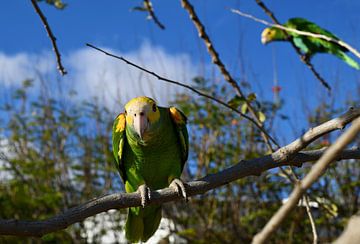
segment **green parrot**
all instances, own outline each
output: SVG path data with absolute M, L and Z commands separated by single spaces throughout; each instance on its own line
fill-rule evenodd
M 264 29 L 262 33 L 261 38 L 261 42 L 264 44 L 274 41 L 286 41 L 285 31 L 286 32 L 291 39 L 295 46 L 299 48 L 304 55 L 305 60 L 309 60 L 315 53 L 327 53 L 332 54 L 341 59 L 345 62 L 350 66 L 358 70 L 360 69 L 360 65 L 358 63 L 344 53 L 349 51 L 344 47 L 332 42 L 327 41 L 323 39 L 308 36 L 300 35 L 296 33 L 282 30 L 278 28 L 274 27 Z M 323 29 L 317 25 L 303 18 L 291 18 L 283 25 L 286 27 L 303 31 L 324 35 L 336 40 L 341 40 L 329 31 Z
M 126 237 L 130 242 L 146 241 L 154 234 L 158 227 L 161 219 L 161 205 L 146 206 L 150 196 L 150 191 L 167 187 L 171 187 L 177 191 L 177 193 L 187 199 L 185 188 L 183 182 L 179 179 L 188 156 L 188 151 L 189 145 L 188 138 L 188 134 L 186 126 L 187 118 L 181 111 L 174 107 L 159 107 L 153 99 L 143 96 L 131 99 L 125 106 L 125 112 L 118 115 L 114 121 L 113 130 L 113 150 L 117 168 L 124 183 L 126 192 L 139 192 L 141 196 L 141 201 L 142 207 L 135 207 L 129 208 L 127 220 L 125 225 Z

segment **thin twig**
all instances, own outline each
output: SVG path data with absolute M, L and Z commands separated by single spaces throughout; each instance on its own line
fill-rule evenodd
M 148 12 L 150 16 L 159 27 L 159 28 L 164 29 L 165 29 L 165 27 L 159 20 L 155 14 L 154 10 L 152 6 L 152 4 L 150 0 L 144 0 L 144 5 Z
M 309 173 L 305 177 L 298 185 L 296 185 L 288 200 L 273 216 L 270 220 L 261 231 L 254 237 L 253 242 L 255 244 L 259 244 L 267 242 L 272 234 L 277 230 L 283 221 L 289 216 L 290 212 L 294 209 L 301 198 L 308 188 L 322 176 L 327 168 L 336 158 L 347 145 L 357 136 L 360 131 L 360 118 L 357 118 L 353 123 L 351 127 L 342 135 L 336 140 L 336 142 L 329 147 L 322 156 L 311 169 Z
M 95 46 L 91 44 L 87 43 L 86 44 L 86 45 L 94 49 L 103 53 L 108 56 L 118 59 L 126 63 L 127 64 L 132 66 L 153 76 L 160 80 L 173 84 L 183 87 L 192 91 L 200 96 L 202 96 L 214 101 L 219 104 L 220 104 L 233 111 L 245 118 L 251 122 L 263 133 L 273 142 L 276 143 L 274 139 L 269 135 L 263 127 L 263 126 L 258 124 L 254 119 L 247 115 L 243 113 L 239 110 L 229 105 L 225 102 L 213 96 L 211 96 L 205 93 L 200 91 L 193 87 L 180 82 L 163 77 L 156 73 L 138 65 L 124 58 L 125 57 L 115 55 Z
M 284 33 L 287 39 L 291 44 L 299 56 L 301 61 L 306 65 L 322 85 L 327 89 L 329 93 L 331 92 L 331 88 L 329 84 L 324 80 L 316 70 L 313 65 L 308 59 L 304 58 L 304 57 L 301 51 L 294 43 L 291 39 L 289 35 L 284 31 Z M 255 0 L 259 7 L 263 9 L 263 10 L 273 21 L 275 23 L 278 25 L 281 25 L 273 13 L 261 0 Z
M 290 32 L 293 32 L 300 35 L 313 37 L 325 40 L 329 42 L 332 42 L 337 44 L 345 48 L 359 58 L 360 58 L 360 54 L 355 48 L 343 41 L 338 39 L 335 39 L 325 35 L 304 31 L 299 30 L 283 26 L 284 25 L 277 24 L 273 24 L 262 19 L 258 18 L 254 16 L 240 11 L 241 10 L 234 9 L 230 9 L 230 11 L 244 17 L 249 18 L 255 21 L 263 24 L 267 26 L 274 27 Z
M 303 198 L 305 203 L 306 210 L 309 218 L 312 231 L 313 237 L 313 244 L 317 244 L 318 242 L 318 236 L 316 227 L 314 219 L 312 215 L 311 210 L 309 203 L 309 199 L 308 195 L 305 195 L 305 193 Z
M 62 64 L 61 55 L 58 49 L 56 42 L 56 37 L 54 36 L 45 16 L 42 12 L 37 3 L 37 0 L 31 0 L 31 1 L 36 13 L 37 13 L 40 18 L 42 22 L 51 41 L 56 58 L 57 62 L 57 68 L 59 71 L 61 75 L 63 75 L 67 74 L 67 72 L 63 66 Z
M 141 202 L 140 194 L 136 193 L 118 193 L 101 197 L 65 211 L 58 215 L 42 221 L 4 220 L 0 220 L 0 235 L 35 236 L 39 236 L 66 228 L 72 224 L 82 221 L 86 218 L 111 209 L 116 209 L 140 206 Z M 292 165 L 300 167 L 302 163 L 317 160 L 324 154 L 324 150 L 305 151 L 296 153 L 299 145 L 296 143 L 292 143 L 286 146 L 287 150 L 279 150 L 272 154 L 249 160 L 244 160 L 230 167 L 215 174 L 208 175 L 198 180 L 190 182 L 186 184 L 186 189 L 188 196 L 193 196 L 199 194 L 203 194 L 208 191 L 229 183 L 238 179 L 253 175 L 259 175 L 263 172 L 270 169 L 288 165 Z M 313 133 L 308 133 L 302 137 L 306 139 L 306 143 L 301 145 L 304 147 L 318 138 L 320 134 L 328 133 L 336 129 L 342 128 L 356 118 L 360 117 L 360 109 L 351 109 L 343 115 L 327 122 L 310 130 Z M 164 189 L 151 192 L 150 204 L 159 204 L 171 201 L 180 200 L 181 198 L 175 190 L 171 188 Z M 336 160 L 349 159 L 360 159 L 360 149 L 348 149 L 337 155 Z

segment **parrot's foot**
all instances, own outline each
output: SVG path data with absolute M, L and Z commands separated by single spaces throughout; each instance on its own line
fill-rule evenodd
M 175 178 L 176 179 L 173 179 L 169 186 L 169 187 L 173 189 L 180 195 L 184 198 L 187 203 L 188 200 L 186 190 L 183 182 L 179 179 Z
M 151 195 L 151 191 L 149 187 L 146 186 L 146 184 L 143 184 L 138 187 L 137 192 L 140 193 L 141 199 L 141 204 L 143 208 L 147 205 L 150 200 Z

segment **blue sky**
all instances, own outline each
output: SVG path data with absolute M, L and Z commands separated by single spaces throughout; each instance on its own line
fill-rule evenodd
M 40 21 L 29 1 L 4 1 L 0 10 L 0 87 L 5 90 L 17 85 L 23 79 L 30 78 L 40 73 L 47 77 L 62 79 L 65 87 L 78 90 L 81 97 L 96 96 L 104 97 L 104 101 L 116 110 L 119 101 L 124 102 L 131 96 L 143 94 L 154 95 L 162 104 L 166 104 L 169 96 L 165 93 L 174 94 L 178 89 L 155 80 L 126 65 L 85 47 L 86 42 L 105 48 L 152 69 L 170 78 L 189 83 L 196 74 L 223 80 L 211 62 L 206 50 L 185 10 L 181 8 L 180 1 L 153 1 L 155 12 L 162 23 L 167 27 L 161 31 L 152 21 L 146 20 L 146 13 L 129 10 L 142 2 L 125 0 L 119 1 L 69 1 L 66 10 L 60 11 L 43 3 L 39 4 L 47 18 L 57 39 L 58 46 L 62 54 L 65 67 L 69 70 L 69 75 L 62 77 L 57 74 L 50 42 Z M 279 83 L 283 88 L 280 95 L 285 101 L 283 112 L 288 114 L 298 134 L 306 128 L 304 107 L 314 107 L 319 99 L 334 100 L 338 107 L 345 107 L 344 100 L 347 96 L 355 97 L 359 83 L 359 72 L 349 67 L 341 61 L 329 55 L 319 55 L 314 57 L 313 64 L 333 88 L 333 94 L 329 97 L 325 90 L 302 63 L 290 45 L 285 43 L 273 43 L 263 47 L 260 41 L 260 35 L 264 26 L 251 20 L 241 17 L 230 12 L 228 8 L 235 8 L 264 19 L 269 20 L 259 7 L 252 1 L 192 0 L 195 8 L 222 59 L 236 79 L 245 79 L 250 83 L 260 99 L 272 99 L 272 88 L 275 66 Z M 356 48 L 360 50 L 360 31 L 357 23 L 360 23 L 360 2 L 356 1 L 325 0 L 324 1 L 269 1 L 265 2 L 282 23 L 292 17 L 304 17 L 329 30 Z M 284 135 L 289 135 L 291 129 L 288 124 L 278 125 Z M 294 139 L 290 137 L 283 141 Z

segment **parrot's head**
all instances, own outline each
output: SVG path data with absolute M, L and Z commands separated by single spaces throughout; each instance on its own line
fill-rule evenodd
M 130 126 L 131 130 L 136 133 L 138 138 L 142 140 L 146 140 L 156 126 L 160 118 L 160 112 L 158 107 L 155 101 L 148 97 L 142 96 L 131 99 L 125 106 L 126 122 L 127 126 Z
M 265 28 L 262 33 L 261 36 L 261 40 L 262 44 L 266 44 L 273 41 L 278 40 L 283 40 L 283 32 L 280 30 L 276 28 L 272 27 L 268 28 Z

